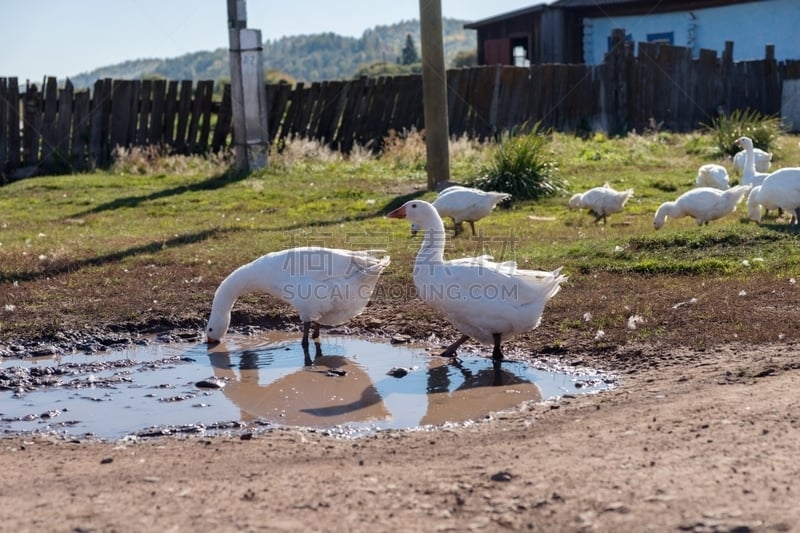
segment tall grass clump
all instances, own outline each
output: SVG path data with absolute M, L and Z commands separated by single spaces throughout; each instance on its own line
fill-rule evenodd
M 270 164 L 290 168 L 302 164 L 321 164 L 337 162 L 342 159 L 342 154 L 332 149 L 325 144 L 317 140 L 298 136 L 291 136 L 273 144 L 270 148 Z
M 404 168 L 420 171 L 424 171 L 426 167 L 426 145 L 423 133 L 415 129 L 410 129 L 412 130 L 399 132 L 392 130 L 389 133 L 383 140 L 381 148 L 380 160 L 388 163 L 396 169 Z
M 527 131 L 504 133 L 499 143 L 495 146 L 488 159 L 480 168 L 479 176 L 472 181 L 473 186 L 480 189 L 508 193 L 512 195 L 511 201 L 535 200 L 540 198 L 553 196 L 566 191 L 566 181 L 560 176 L 557 164 L 548 148 L 548 137 L 540 131 L 538 122 Z
M 736 109 L 729 115 L 712 118 L 711 124 L 701 124 L 702 128 L 711 135 L 721 155 L 734 155 L 741 149 L 733 143 L 738 137 L 747 136 L 753 140 L 754 147 L 771 152 L 778 138 L 784 131 L 779 117 L 763 115 L 759 112 L 750 109 L 742 110 Z

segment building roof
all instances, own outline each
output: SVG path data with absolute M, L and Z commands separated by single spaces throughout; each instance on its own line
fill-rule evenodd
M 588 10 L 602 10 L 606 8 L 622 9 L 628 14 L 647 14 L 657 12 L 663 12 L 687 9 L 701 9 L 707 7 L 745 3 L 760 2 L 769 0 L 696 0 L 692 1 L 682 0 L 558 0 L 550 3 L 539 3 L 532 6 L 501 14 L 464 25 L 464 28 L 473 29 L 490 24 L 554 8 L 583 11 Z
M 464 25 L 464 28 L 471 29 L 476 29 L 477 27 L 512 18 L 514 18 L 541 11 L 548 7 L 548 4 L 542 3 L 526 8 L 522 8 L 514 11 L 501 14 L 495 16 L 480 20 Z

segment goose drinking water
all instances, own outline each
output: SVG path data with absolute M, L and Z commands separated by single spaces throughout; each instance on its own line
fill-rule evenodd
M 389 256 L 376 257 L 381 250 L 354 251 L 317 247 L 299 247 L 267 254 L 236 269 L 222 281 L 215 293 L 206 330 L 208 343 L 219 342 L 229 329 L 232 306 L 241 295 L 252 292 L 265 292 L 293 306 L 303 324 L 303 347 L 308 348 L 309 332 L 313 326 L 312 339 L 318 341 L 320 325 L 334 326 L 344 323 L 361 313 L 369 301 L 380 275 L 390 262 Z

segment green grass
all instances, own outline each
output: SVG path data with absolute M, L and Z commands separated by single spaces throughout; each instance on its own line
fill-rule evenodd
M 127 171 L 122 163 L 111 171 L 27 179 L 0 187 L 0 293 L 9 294 L 14 284 L 69 273 L 84 273 L 100 285 L 113 286 L 126 270 L 182 266 L 193 267 L 215 283 L 233 268 L 269 251 L 300 245 L 386 249 L 392 256 L 393 267 L 384 274 L 391 280 L 407 282 L 419 242 L 410 238 L 409 224 L 382 216 L 406 198 L 434 199 L 435 194 L 423 190 L 427 178 L 419 166 L 419 145 L 403 145 L 381 158 L 367 156 L 346 160 L 335 154 L 273 159 L 272 167 L 244 176 L 229 172 L 221 161 L 170 164 L 167 172 L 151 161 L 145 174 Z M 516 259 L 521 267 L 551 269 L 562 265 L 572 278 L 600 272 L 641 275 L 659 274 L 737 276 L 756 271 L 782 276 L 794 276 L 800 260 L 800 233 L 772 220 L 760 226 L 748 221 L 742 205 L 737 213 L 698 228 L 692 219 L 668 220 L 663 230 L 655 231 L 651 222 L 657 206 L 693 186 L 697 168 L 710 160 L 704 147 L 714 144 L 702 134 L 679 135 L 660 133 L 615 139 L 597 135 L 586 140 L 563 134 L 552 134 L 548 146 L 570 190 L 555 197 L 517 203 L 476 224 L 481 236 L 449 239 L 446 257 L 489 253 L 499 260 Z M 610 216 L 608 225 L 595 225 L 587 212 L 569 210 L 565 204 L 570 195 L 607 182 L 617 189 L 633 187 L 635 193 L 623 212 Z M 473 179 L 490 151 L 463 139 L 452 151 L 452 180 L 464 182 Z M 798 136 L 780 136 L 785 161 L 800 161 Z

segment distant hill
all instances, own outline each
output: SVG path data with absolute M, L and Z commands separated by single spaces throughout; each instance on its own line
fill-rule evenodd
M 406 36 L 410 33 L 419 51 L 420 43 L 419 20 L 410 20 L 366 30 L 360 38 L 346 37 L 331 33 L 290 36 L 264 42 L 265 71 L 276 71 L 287 75 L 297 81 L 313 81 L 351 79 L 360 69 L 377 62 L 396 63 L 406 42 Z M 186 79 L 229 80 L 228 49 L 220 48 L 213 51 L 200 51 L 173 58 L 159 59 L 136 59 L 113 65 L 103 67 L 71 77 L 72 83 L 78 88 L 89 87 L 100 78 L 125 79 L 160 78 L 181 80 Z M 462 28 L 468 21 L 444 18 L 443 22 L 445 58 L 448 67 L 459 53 L 475 52 L 477 45 L 476 32 Z

